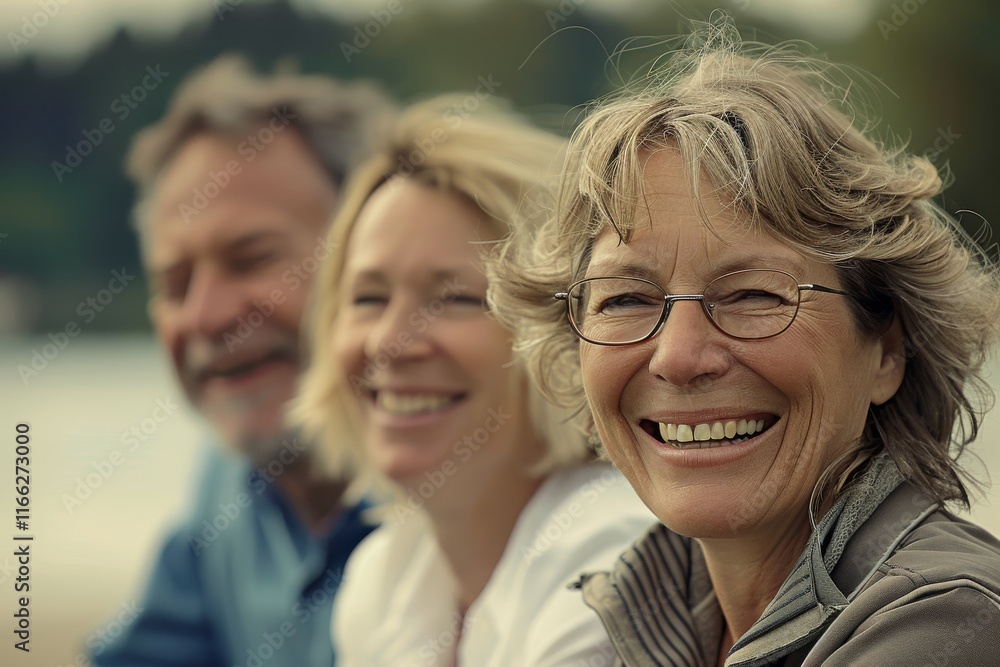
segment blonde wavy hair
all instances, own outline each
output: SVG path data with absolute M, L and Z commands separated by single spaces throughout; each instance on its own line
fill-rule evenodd
M 955 459 L 974 438 L 993 397 L 980 372 L 997 335 L 1000 310 L 1000 278 L 988 256 L 932 198 L 941 193 L 943 182 L 929 161 L 873 139 L 860 105 L 851 104 L 844 71 L 793 46 L 757 47 L 742 44 L 731 24 L 716 22 L 696 31 L 666 64 L 658 64 L 644 80 L 595 104 L 570 139 L 556 216 L 514 236 L 488 265 L 491 304 L 499 319 L 517 332 L 515 346 L 543 391 L 552 401 L 584 412 L 594 433 L 580 377 L 579 342 L 566 321 L 565 304 L 552 298 L 585 272 L 594 240 L 601 231 L 611 226 L 627 244 L 642 201 L 642 154 L 668 146 L 680 152 L 697 201 L 702 173 L 739 217 L 777 237 L 806 256 L 836 266 L 851 305 L 854 323 L 862 334 L 879 335 L 898 317 L 905 335 L 906 367 L 903 384 L 890 402 L 871 407 L 860 442 L 817 483 L 820 497 L 839 494 L 879 451 L 887 451 L 907 478 L 938 501 L 955 500 L 968 506 L 968 494 Z
M 462 197 L 487 214 L 486 241 L 504 238 L 515 228 L 548 215 L 554 201 L 554 166 L 558 166 L 565 142 L 554 134 L 535 128 L 511 112 L 502 102 L 455 94 L 439 96 L 411 106 L 399 115 L 388 141 L 352 174 L 343 192 L 342 205 L 329 230 L 328 239 L 334 250 L 316 278 L 309 328 L 311 359 L 290 415 L 310 436 L 319 438 L 335 458 L 335 469 L 345 477 L 357 477 L 352 493 L 362 492 L 374 481 L 384 488 L 383 481 L 367 464 L 364 448 L 358 435 L 355 391 L 329 346 L 341 308 L 337 286 L 345 266 L 348 243 L 356 222 L 368 198 L 389 179 L 404 178 Z M 547 402 L 533 386 L 525 402 L 535 429 L 547 445 L 547 455 L 534 471 L 541 474 L 594 457 L 581 424 L 574 423 L 572 414 Z

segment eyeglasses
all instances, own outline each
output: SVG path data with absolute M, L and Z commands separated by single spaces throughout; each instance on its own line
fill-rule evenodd
M 573 283 L 566 292 L 556 293 L 553 298 L 566 301 L 569 323 L 580 338 L 592 344 L 612 346 L 633 344 L 650 339 L 657 334 L 669 315 L 673 304 L 678 301 L 699 301 L 706 316 L 722 332 L 735 338 L 748 340 L 768 338 L 780 334 L 792 324 L 798 311 L 802 291 L 816 291 L 847 296 L 846 292 L 816 284 L 801 284 L 791 275 L 782 271 L 750 269 L 725 274 L 711 281 L 701 294 L 668 295 L 658 284 L 645 279 L 630 277 L 600 277 L 584 279 Z

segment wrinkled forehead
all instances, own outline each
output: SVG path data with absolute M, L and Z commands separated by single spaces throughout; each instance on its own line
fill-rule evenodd
M 619 201 L 605 209 L 611 213 L 609 221 L 592 227 L 583 254 L 580 269 L 588 272 L 589 263 L 607 256 L 667 255 L 674 260 L 704 263 L 723 248 L 738 247 L 749 237 L 766 234 L 732 203 L 729 195 L 714 184 L 710 176 L 703 171 L 694 182 L 687 161 L 675 147 L 667 147 L 644 149 L 640 152 L 640 171 L 634 176 L 637 187 L 632 201 Z

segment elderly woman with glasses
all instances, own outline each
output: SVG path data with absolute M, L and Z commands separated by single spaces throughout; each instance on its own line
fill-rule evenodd
M 1000 542 L 943 508 L 948 501 L 967 506 L 968 494 L 954 459 L 975 436 L 989 397 L 980 369 L 997 333 L 999 291 L 997 270 L 932 199 L 943 185 L 930 162 L 866 139 L 857 109 L 847 105 L 833 68 L 780 48 L 750 52 L 718 24 L 702 44 L 682 51 L 640 92 L 626 92 L 595 106 L 572 137 L 558 215 L 530 232 L 516 235 L 490 264 L 491 299 L 500 318 L 516 330 L 516 346 L 550 397 L 584 410 L 608 454 L 662 524 L 622 555 L 614 568 L 581 577 L 584 600 L 602 618 L 622 665 L 1000 665 Z

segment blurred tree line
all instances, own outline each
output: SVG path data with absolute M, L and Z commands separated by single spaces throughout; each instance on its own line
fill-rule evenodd
M 939 166 L 948 166 L 955 180 L 942 202 L 973 233 L 1000 219 L 1000 206 L 993 198 L 993 113 L 998 107 L 1000 5 L 984 0 L 964 0 L 960 3 L 920 0 L 884 0 L 866 30 L 844 43 L 793 32 L 783 23 L 764 23 L 745 10 L 756 0 L 715 3 L 685 0 L 623 14 L 596 11 L 583 0 L 507 0 L 443 6 L 396 0 L 350 24 L 323 15 L 300 13 L 285 1 L 214 0 L 215 15 L 193 23 L 169 42 L 139 39 L 122 30 L 67 71 L 47 72 L 30 57 L 0 70 L 0 280 L 31 286 L 38 306 L 20 329 L 39 334 L 64 328 L 81 302 L 106 286 L 114 271 L 125 270 L 140 277 L 86 327 L 88 331 L 147 330 L 144 287 L 129 216 L 134 194 L 122 174 L 121 162 L 131 135 L 160 117 L 172 92 L 192 69 L 225 52 L 242 52 L 263 70 L 290 59 L 302 70 L 347 78 L 374 77 L 402 101 L 436 92 L 475 89 L 482 79 L 493 81 L 497 92 L 557 131 L 568 133 L 577 114 L 569 110 L 615 88 L 620 81 L 608 56 L 623 39 L 639 35 L 676 35 L 690 18 L 705 19 L 714 7 L 726 7 L 736 22 L 766 42 L 802 37 L 836 61 L 848 63 L 872 75 L 880 137 L 898 137 Z M 623 55 L 620 66 L 626 71 L 656 57 L 653 49 Z M 82 143 L 91 145 L 87 155 L 75 149 Z

